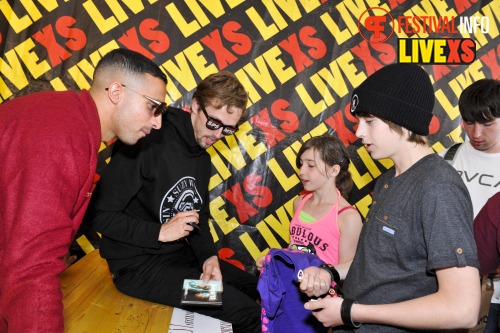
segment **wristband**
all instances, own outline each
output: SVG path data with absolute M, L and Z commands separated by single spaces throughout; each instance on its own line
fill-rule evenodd
M 337 270 L 333 265 L 329 264 L 323 264 L 318 267 L 328 271 L 330 273 L 332 281 L 331 281 L 333 285 L 333 283 L 334 281 L 337 285 L 340 281 L 340 276 Z
M 357 305 L 357 302 L 349 299 L 344 299 L 341 305 L 340 312 L 342 321 L 344 325 L 353 327 L 358 329 L 361 325 L 361 323 L 356 323 L 352 321 L 351 315 L 351 311 L 352 305 L 356 303 Z

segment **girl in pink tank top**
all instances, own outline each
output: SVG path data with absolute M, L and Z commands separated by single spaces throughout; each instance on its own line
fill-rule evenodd
M 362 225 L 361 217 L 355 208 L 348 203 L 346 199 L 353 183 L 348 167 L 350 162 L 348 153 L 342 141 L 330 134 L 317 137 L 313 137 L 304 143 L 298 153 L 296 162 L 304 189 L 308 194 L 298 196 L 294 202 L 294 209 L 295 213 L 290 224 L 290 243 L 289 248 L 300 249 L 314 253 L 325 262 L 334 265 L 351 260 L 354 256 Z M 265 256 L 256 260 L 257 267 L 261 269 Z

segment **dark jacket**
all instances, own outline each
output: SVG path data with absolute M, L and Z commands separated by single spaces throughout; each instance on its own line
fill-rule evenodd
M 163 117 L 162 128 L 153 132 L 133 146 L 120 146 L 108 166 L 94 193 L 86 218 L 87 222 L 98 232 L 102 234 L 100 249 L 101 256 L 107 259 L 111 272 L 145 262 L 152 255 L 172 253 L 180 250 L 189 243 L 185 240 L 163 243 L 158 240 L 161 224 L 167 222 L 176 212 L 195 209 L 200 210 L 200 231 L 194 229 L 188 239 L 201 264 L 210 256 L 216 255 L 216 250 L 208 227 L 209 207 L 208 185 L 211 172 L 210 155 L 197 144 L 189 112 L 170 107 Z
M 474 234 L 477 246 L 480 265 L 480 275 L 486 275 L 492 273 L 500 264 L 500 192 L 499 192 L 490 198 L 480 211 L 476 217 L 473 224 L 474 230 Z

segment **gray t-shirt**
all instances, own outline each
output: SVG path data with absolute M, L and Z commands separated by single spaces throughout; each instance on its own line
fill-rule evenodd
M 372 204 L 363 227 L 355 257 L 343 286 L 344 296 L 357 301 L 362 304 L 389 304 L 416 298 L 437 292 L 436 269 L 456 266 L 460 267 L 467 266 L 479 267 L 472 226 L 473 218 L 472 206 L 468 191 L 457 172 L 444 160 L 435 153 L 421 159 L 397 178 L 393 168 L 380 177 L 375 187 Z M 415 332 L 417 331 L 380 325 L 363 324 L 356 332 Z M 343 331 L 335 329 L 335 333 Z

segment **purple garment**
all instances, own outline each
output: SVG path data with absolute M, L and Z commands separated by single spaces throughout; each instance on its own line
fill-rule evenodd
M 304 308 L 304 303 L 308 301 L 309 297 L 305 294 L 300 292 L 298 278 L 301 271 L 310 266 L 318 266 L 325 263 L 315 255 L 298 250 L 284 249 L 271 249 L 266 258 L 262 269 L 257 288 L 260 294 L 262 310 L 261 316 L 262 324 L 262 331 L 267 333 L 294 332 L 299 332 L 303 333 L 312 332 L 326 332 L 327 330 L 311 313 L 311 311 Z

